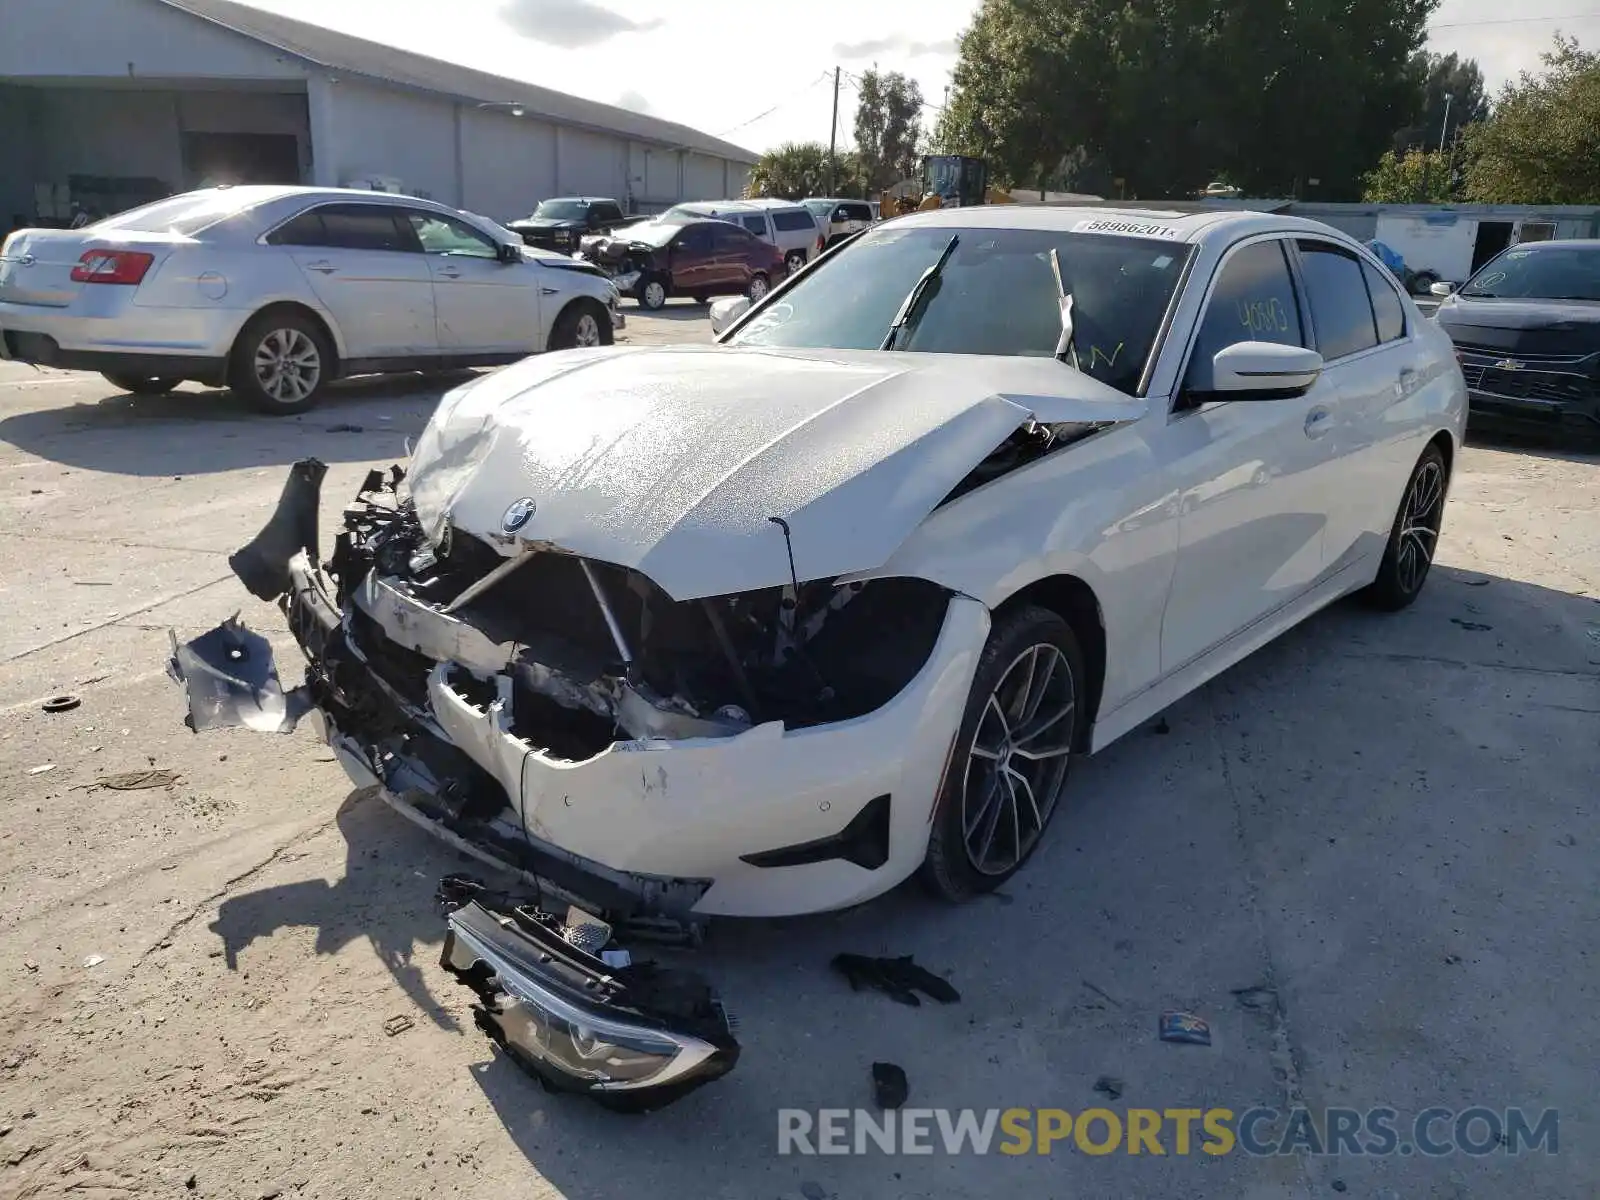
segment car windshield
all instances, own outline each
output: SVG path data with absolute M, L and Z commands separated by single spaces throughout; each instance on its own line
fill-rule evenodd
M 1030 229 L 963 228 L 940 226 L 883 226 L 865 235 L 761 309 L 729 341 L 736 345 L 877 350 L 918 279 L 939 260 L 954 235 L 958 240 L 935 284 L 925 287 L 916 319 L 897 335 L 894 349 L 913 352 L 1050 357 L 1056 353 L 1061 333 L 1059 296 L 1050 251 L 1058 252 L 1064 283 L 1073 296 L 1074 340 L 1079 368 L 1129 395 L 1135 392 L 1192 248 L 1184 243 L 1143 237 Z
M 690 220 L 683 218 L 674 218 L 670 212 L 660 217 L 628 227 L 625 232 L 626 239 L 631 242 L 635 242 L 657 248 L 666 246 Z
M 1533 248 L 1513 248 L 1490 262 L 1461 289 L 1465 296 L 1600 301 L 1600 246 L 1579 246 L 1565 247 L 1552 243 Z
M 545 219 L 566 221 L 583 220 L 587 218 L 589 207 L 585 202 L 573 200 L 547 200 L 539 204 L 532 215 L 534 219 Z
M 835 206 L 835 202 L 826 200 L 809 200 L 804 202 L 804 207 L 808 209 L 814 216 L 821 217 L 828 215 Z

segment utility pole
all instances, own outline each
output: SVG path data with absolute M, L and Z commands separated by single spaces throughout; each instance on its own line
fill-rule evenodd
M 829 149 L 827 195 L 832 196 L 835 190 L 836 153 L 837 117 L 841 72 L 841 68 L 836 66 L 834 75 L 832 113 Z

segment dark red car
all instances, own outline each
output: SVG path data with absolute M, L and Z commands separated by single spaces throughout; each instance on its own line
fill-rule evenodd
M 783 251 L 735 224 L 719 220 L 683 220 L 676 218 L 646 222 L 619 231 L 616 237 L 599 241 L 584 253 L 612 276 L 621 292 L 634 296 L 645 309 L 660 309 L 671 296 L 688 296 L 701 303 L 714 296 L 745 295 L 757 301 L 787 274 Z

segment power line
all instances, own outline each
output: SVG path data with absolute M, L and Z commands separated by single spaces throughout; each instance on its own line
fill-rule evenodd
M 803 97 L 811 91 L 820 83 L 830 78 L 831 73 L 824 71 L 798 92 L 750 118 L 715 136 L 724 137 L 757 122 Z
M 1591 21 L 1600 19 L 1600 12 L 1586 14 L 1570 14 L 1555 16 L 1529 17 L 1492 19 L 1439 23 L 1430 23 L 1427 28 L 1431 30 L 1538 23 L 1550 23 L 1568 21 Z

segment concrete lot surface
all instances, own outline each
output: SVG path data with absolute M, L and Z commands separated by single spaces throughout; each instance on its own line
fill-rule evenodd
M 324 533 L 366 469 L 400 459 L 449 379 L 355 382 L 303 419 L 257 418 L 221 391 L 135 401 L 98 379 L 0 366 L 0 1055 L 0 1196 L 793 1198 L 1038 1197 L 1280 1198 L 1591 1197 L 1600 1193 L 1595 1069 L 1600 1057 L 1600 788 L 1600 460 L 1553 445 L 1477 442 L 1460 457 L 1438 566 L 1419 604 L 1395 617 L 1340 604 L 1083 764 L 1044 847 L 1002 895 L 952 910 L 907 889 L 861 909 L 818 919 L 727 924 L 696 957 L 741 1019 L 744 1056 L 734 1074 L 658 1115 L 627 1119 L 539 1090 L 472 1026 L 467 993 L 441 972 L 433 883 L 462 860 L 351 787 L 309 727 L 288 737 L 186 731 L 181 692 L 163 676 L 171 629 L 187 639 L 236 611 L 274 638 L 291 683 L 297 671 L 278 613 L 246 596 L 224 561 L 266 519 L 291 461 L 313 454 L 330 463 Z M 1310 1157 L 1188 1153 L 1091 1155 L 1063 1140 L 1051 1155 L 779 1156 L 778 1109 L 871 1108 L 874 1060 L 905 1067 L 913 1106 L 992 1108 L 1396 1108 L 1401 1129 L 1422 1108 L 1559 1109 L 1558 1153 Z M 837 951 L 915 956 L 962 991 L 961 1003 L 910 1008 L 847 987 L 827 966 Z M 704 310 L 678 305 L 649 317 L 628 306 L 630 342 L 704 339 Z M 1159 1042 L 1158 1014 L 1174 1008 L 1210 1021 L 1211 1047 Z M 116 791 L 96 781 L 154 769 L 178 774 L 171 786 Z M 50 716 L 40 703 L 61 692 L 82 698 L 76 710 Z M 1119 1099 L 1093 1089 L 1102 1075 L 1122 1081 Z

